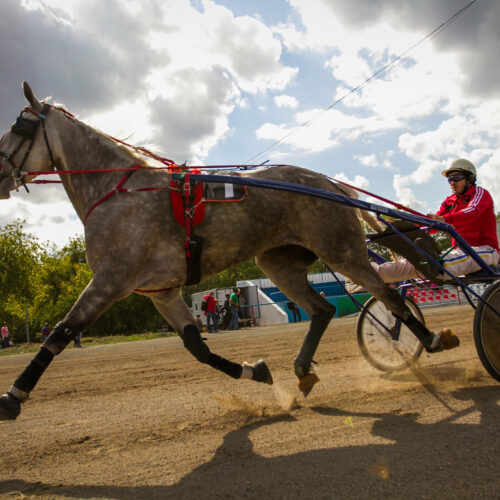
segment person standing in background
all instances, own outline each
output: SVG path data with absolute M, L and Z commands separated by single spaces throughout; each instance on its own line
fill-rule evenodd
M 234 288 L 229 300 L 231 312 L 231 320 L 229 326 L 229 330 L 239 330 L 239 317 L 238 313 L 240 289 L 238 288 Z
M 41 339 L 42 343 L 43 343 L 50 333 L 50 329 L 48 324 L 46 321 L 42 327 L 40 334 L 41 334 Z
M 205 313 L 206 317 L 207 331 L 209 333 L 218 333 L 218 320 L 217 307 L 213 290 L 207 295 L 203 297 L 207 304 L 207 307 Z M 212 331 L 211 322 L 213 326 L 213 330 Z
M 8 328 L 6 322 L 4 322 L 0 330 L 1 334 L 1 347 L 6 348 L 13 344 L 11 344 L 9 337 L 10 336 Z

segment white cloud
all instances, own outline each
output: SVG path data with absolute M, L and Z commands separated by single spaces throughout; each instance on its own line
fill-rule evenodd
M 492 85 L 492 79 L 498 80 L 499 66 L 490 62 L 491 47 L 499 47 L 499 31 L 493 27 L 500 11 L 500 3 L 487 0 L 473 6 L 441 35 L 429 42 L 423 43 L 400 64 L 393 65 L 390 72 L 342 100 L 346 108 L 362 110 L 366 119 L 381 119 L 399 123 L 403 132 L 399 140 L 400 151 L 418 166 L 412 173 L 395 175 L 393 186 L 401 202 L 425 208 L 413 191 L 413 186 L 429 183 L 452 159 L 465 156 L 480 166 L 483 181 L 489 183 L 496 199 L 500 174 L 497 152 L 499 144 L 500 114 L 499 87 Z M 458 9 L 454 2 L 430 2 L 351 0 L 331 2 L 326 0 L 289 0 L 299 13 L 304 26 L 303 32 L 282 25 L 280 32 L 290 50 L 334 49 L 334 54 L 326 61 L 326 67 L 331 68 L 333 77 L 341 83 L 336 90 L 335 99 L 341 98 L 436 27 L 436 19 L 446 20 Z M 382 129 L 365 127 L 362 132 L 335 130 L 337 137 L 375 139 Z M 430 129 L 412 123 L 431 116 L 436 126 Z M 342 143 L 330 140 L 322 142 L 324 148 L 335 147 Z M 389 157 L 382 164 L 387 168 L 394 168 Z M 304 148 L 308 145 L 299 138 L 297 143 Z M 319 148 L 313 142 L 310 151 L 315 151 Z M 285 142 L 294 142 L 291 135 Z M 346 129 L 353 125 L 346 121 Z
M 275 96 L 274 99 L 275 104 L 279 107 L 286 107 L 294 109 L 298 106 L 298 101 L 295 97 L 286 95 L 278 95 L 280 96 Z
M 114 137 L 127 140 L 127 141 L 136 145 L 144 145 L 154 137 L 154 127 L 152 126 L 150 109 L 143 100 L 138 99 L 134 102 L 124 102 L 102 112 L 98 112 L 87 117 L 83 116 L 82 120 L 86 123 Z
M 500 142 L 500 126 L 498 113 L 500 113 L 500 102 L 496 101 L 474 106 L 470 105 L 463 108 L 461 114 L 448 119 L 441 122 L 437 128 L 417 134 L 406 133 L 401 136 L 399 142 L 400 150 L 417 163 L 417 168 L 408 175 L 397 176 L 394 181 L 396 191 L 402 200 L 417 203 L 415 196 L 409 186 L 428 183 L 455 159 L 462 157 L 469 159 L 478 167 L 479 174 L 478 179 L 491 193 L 496 203 L 500 204 L 500 158 L 497 153 Z
M 210 0 L 202 1 L 204 11 L 200 12 L 191 6 L 188 0 L 181 1 L 161 3 L 163 16 L 166 24 L 175 22 L 175 29 L 166 30 L 161 27 L 149 35 L 150 42 L 154 49 L 168 52 L 171 59 L 167 73 L 174 72 L 187 68 L 195 68 L 202 70 L 216 66 L 225 67 L 240 89 L 252 93 L 264 92 L 271 89 L 280 90 L 290 83 L 297 73 L 298 69 L 285 66 L 280 62 L 282 48 L 279 39 L 274 36 L 272 30 L 259 20 L 248 16 L 235 17 L 230 10 Z M 168 79 L 164 79 L 158 87 L 168 88 Z
M 500 212 L 500 151 L 496 150 L 491 156 L 485 164 L 478 168 L 478 182 L 486 188 L 490 193 L 494 201 L 496 213 Z
M 387 207 L 393 209 L 395 208 L 393 204 L 383 201 L 375 197 L 371 196 L 365 196 L 365 201 L 369 203 L 381 206 Z
M 368 155 L 354 155 L 353 158 L 359 161 L 362 165 L 370 167 L 376 167 L 378 166 L 378 162 L 375 154 L 372 154 Z
M 385 132 L 397 129 L 402 127 L 402 122 L 390 119 L 386 120 L 377 118 L 373 116 L 367 117 L 346 114 L 336 109 L 326 111 L 318 109 L 313 109 L 299 113 L 295 116 L 296 126 L 292 127 L 283 124 L 279 125 L 268 123 L 263 124 L 256 132 L 257 138 L 279 140 L 283 144 L 291 145 L 294 149 L 310 152 L 318 152 L 338 146 L 347 141 L 352 141 L 360 139 L 365 135 Z
M 24 219 L 24 229 L 38 238 L 42 242 L 49 241 L 55 243 L 59 246 L 63 246 L 72 236 L 83 234 L 83 225 L 71 204 L 66 198 L 59 201 L 50 196 L 53 191 L 45 186 L 30 186 L 31 195 L 24 195 L 18 192 L 8 201 L 2 201 L 2 214 L 0 218 L 0 226 L 4 226 L 16 219 Z M 40 198 L 45 199 L 45 203 L 39 203 Z
M 299 30 L 296 25 L 290 22 L 285 23 L 279 23 L 277 26 L 273 27 L 273 32 L 279 36 L 282 40 L 284 45 L 288 50 L 293 51 L 301 51 L 305 50 L 311 46 L 311 42 L 309 38 L 305 32 Z
M 388 170 L 398 170 L 394 166 L 390 158 L 388 157 L 384 159 L 382 164 L 383 168 L 387 169 Z
M 422 213 L 428 212 L 428 204 L 425 202 L 423 202 L 415 196 L 412 189 L 407 186 L 409 181 L 408 177 L 403 177 L 399 174 L 395 174 L 393 178 L 393 186 L 396 194 L 397 200 L 400 204 L 410 207 Z
M 348 177 L 343 171 L 335 175 L 335 179 L 344 182 L 348 184 L 362 189 L 367 190 L 369 186 L 369 180 L 361 175 L 356 175 L 351 181 Z

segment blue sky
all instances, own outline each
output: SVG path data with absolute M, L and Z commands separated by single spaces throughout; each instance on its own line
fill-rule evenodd
M 296 164 L 350 182 L 423 212 L 434 211 L 450 190 L 439 173 L 455 158 L 466 157 L 478 166 L 480 183 L 490 191 L 500 211 L 500 66 L 497 60 L 500 47 L 500 2 L 493 0 L 302 0 L 81 0 L 0 0 L 3 15 L 0 19 L 0 127 L 5 131 L 24 105 L 20 82 L 27 80 L 38 97 L 52 96 L 80 119 L 112 135 L 126 137 L 135 144 L 159 146 L 164 155 L 182 164 L 240 164 L 256 155 L 255 162 Z M 34 186 L 30 195 L 15 192 L 10 200 L 1 202 L 0 226 L 20 217 L 26 219 L 26 228 L 41 239 L 61 244 L 84 230 L 60 186 Z M 403 62 L 326 112 L 322 111 L 424 37 L 470 2 L 471 6 L 440 35 L 419 45 Z M 307 128 L 299 127 L 316 115 Z M 266 151 L 277 140 L 279 146 Z

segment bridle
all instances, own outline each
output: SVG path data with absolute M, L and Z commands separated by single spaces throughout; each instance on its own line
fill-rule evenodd
M 36 113 L 31 107 L 25 107 L 11 127 L 10 132 L 22 138 L 16 147 L 10 154 L 0 150 L 0 159 L 8 162 L 12 167 L 10 172 L 5 171 L 0 161 L 0 179 L 12 175 L 16 191 L 19 185 L 23 185 L 28 193 L 29 191 L 24 179 L 22 169 L 32 149 L 40 123 L 42 124 L 43 134 L 53 169 L 55 167 L 55 163 L 48 139 L 45 123 L 46 117 L 50 109 L 50 105 L 44 104 L 40 113 Z M 26 141 L 30 141 L 20 163 L 16 165 L 15 157 Z M 31 112 L 39 119 L 35 121 L 23 117 L 24 112 Z

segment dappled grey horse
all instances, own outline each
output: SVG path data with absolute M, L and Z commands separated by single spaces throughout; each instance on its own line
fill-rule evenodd
M 0 199 L 8 199 L 11 191 L 33 180 L 40 171 L 57 170 L 67 193 L 85 227 L 87 259 L 94 276 L 70 311 L 54 328 L 38 352 L 7 393 L 0 398 L 0 419 L 15 419 L 45 369 L 76 335 L 87 327 L 112 305 L 135 291 L 148 294 L 163 317 L 179 334 L 186 348 L 199 360 L 237 379 L 242 378 L 272 384 L 271 374 L 263 359 L 251 365 L 236 363 L 212 352 L 202 339 L 193 316 L 181 297 L 180 288 L 192 279 L 186 244 L 186 229 L 175 221 L 170 203 L 172 174 L 168 169 L 147 168 L 147 159 L 134 148 L 126 147 L 81 122 L 62 109 L 37 101 L 28 85 L 23 83 L 24 94 L 29 104 L 0 141 Z M 242 203 L 207 204 L 204 221 L 196 227 L 196 241 L 203 242 L 196 277 L 197 282 L 255 255 L 259 267 L 289 299 L 300 305 L 311 318 L 309 329 L 294 362 L 294 371 L 299 380 L 299 387 L 306 395 L 318 380 L 311 364 L 322 335 L 336 309 L 310 286 L 307 279 L 307 269 L 318 258 L 332 268 L 350 278 L 384 303 L 391 312 L 405 323 L 430 352 L 452 347 L 443 334 L 430 332 L 414 317 L 397 292 L 385 285 L 369 263 L 363 232 L 354 208 L 304 195 L 251 187 Z M 241 172 L 243 178 L 282 181 L 338 193 L 344 192 L 322 175 L 298 167 L 280 166 Z M 100 174 L 80 172 L 87 169 L 100 170 Z M 124 176 L 124 171 L 135 166 L 133 174 Z

